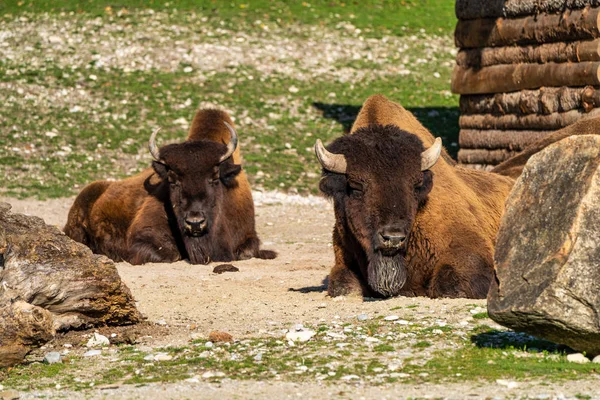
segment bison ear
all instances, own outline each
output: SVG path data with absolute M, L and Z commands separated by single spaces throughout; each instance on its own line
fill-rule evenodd
M 234 164 L 230 162 L 222 162 L 219 167 L 219 172 L 220 178 L 222 182 L 226 187 L 230 188 L 234 187 L 237 183 L 235 179 L 241 171 L 241 165 L 237 164 Z
M 341 192 L 345 192 L 347 185 L 347 180 L 345 175 L 330 173 L 325 172 L 320 181 L 319 186 L 319 190 L 327 196 L 332 197 Z
M 152 161 L 152 166 L 154 170 L 159 176 L 162 179 L 167 179 L 169 169 L 167 165 L 161 162 L 157 161 Z
M 427 197 L 428 193 L 429 194 L 433 187 L 433 175 L 432 171 L 428 170 L 427 170 L 423 172 L 423 182 L 421 186 L 419 187 L 417 192 L 419 201 L 421 203 L 425 201 Z

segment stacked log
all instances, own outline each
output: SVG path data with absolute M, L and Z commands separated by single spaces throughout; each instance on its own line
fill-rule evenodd
M 600 0 L 456 0 L 456 13 L 459 20 L 455 32 L 455 42 L 459 50 L 452 78 L 452 91 L 460 95 L 460 112 L 459 162 L 477 168 L 487 169 L 514 155 L 531 143 L 582 119 L 600 116 Z

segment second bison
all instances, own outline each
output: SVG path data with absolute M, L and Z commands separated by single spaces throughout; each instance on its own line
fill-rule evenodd
M 268 259 L 276 257 L 276 252 L 258 249 L 260 242 L 255 230 L 254 207 L 249 183 L 242 169 L 237 134 L 227 113 L 217 110 L 200 110 L 195 117 L 187 140 L 182 143 L 167 145 L 159 149 L 155 144 L 156 131 L 152 134 L 149 147 L 154 160 L 150 168 L 133 177 L 118 182 L 98 181 L 87 186 L 77 197 L 70 211 L 64 231 L 69 237 L 90 247 L 95 253 L 104 254 L 116 261 L 124 260 L 134 264 L 153 262 L 171 262 L 187 258 L 192 264 L 205 264 L 211 261 L 229 261 L 256 257 Z

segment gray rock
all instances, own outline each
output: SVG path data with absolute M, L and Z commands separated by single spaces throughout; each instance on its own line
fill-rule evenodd
M 595 357 L 594 357 L 592 361 L 594 363 L 600 364 L 600 355 L 599 355 Z
M 58 352 L 50 352 L 45 355 L 43 361 L 48 364 L 62 363 L 62 358 L 60 353 Z
M 366 314 L 359 314 L 357 317 L 358 320 L 360 321 L 364 321 L 368 319 L 368 315 Z
M 569 354 L 567 357 L 567 361 L 569 362 L 582 364 L 589 363 L 590 361 L 586 356 L 581 353 L 577 353 L 573 354 Z
M 508 198 L 505 211 L 498 234 L 495 253 L 496 277 L 492 282 L 488 296 L 488 312 L 491 318 L 502 325 L 559 343 L 593 356 L 600 354 L 600 208 L 600 135 L 570 137 L 550 146 L 530 159 Z
M 90 357 L 97 356 L 102 354 L 102 351 L 100 350 L 89 350 L 82 355 L 85 357 Z

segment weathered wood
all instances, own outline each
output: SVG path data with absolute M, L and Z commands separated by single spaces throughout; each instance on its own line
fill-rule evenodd
M 492 114 L 496 115 L 513 114 L 519 115 L 536 114 L 549 114 L 579 109 L 590 111 L 594 108 L 600 107 L 600 90 L 589 86 L 582 88 L 559 87 L 561 88 L 545 87 L 538 90 L 526 90 L 509 93 L 499 93 L 491 95 L 464 95 L 460 97 L 460 110 L 462 114 Z
M 458 66 L 454 68 L 451 85 L 452 92 L 459 94 L 483 94 L 513 92 L 528 89 L 537 89 L 548 86 L 554 87 L 569 86 L 573 87 L 580 86 L 600 86 L 600 62 L 582 62 L 580 63 L 516 64 L 512 65 L 499 65 L 487 67 L 478 70 L 462 68 Z
M 542 44 L 542 45 L 495 47 L 489 47 L 474 49 L 468 49 L 462 50 L 457 54 L 456 61 L 459 66 L 467 68 L 479 68 L 493 65 L 506 64 L 529 63 L 540 63 L 555 62 L 560 63 L 567 62 L 600 61 L 600 39 L 596 39 L 589 41 L 565 42 Z
M 478 170 L 485 171 L 491 171 L 494 167 L 493 165 L 477 164 L 462 164 L 461 167 Z
M 561 113 L 554 113 L 547 115 L 530 114 L 528 115 L 516 115 L 512 114 L 502 115 L 483 114 L 463 115 L 459 117 L 459 127 L 462 129 L 486 129 L 509 130 L 557 130 L 572 124 L 580 120 L 600 116 L 600 109 L 596 108 L 588 113 L 580 110 L 573 110 Z
M 593 118 L 586 120 L 582 120 L 574 124 L 552 133 L 533 143 L 524 150 L 513 157 L 503 162 L 492 170 L 493 172 L 514 178 L 518 178 L 529 159 L 536 154 L 550 145 L 570 136 L 587 135 L 600 135 L 600 118 Z
M 5 359 L 18 359 L 24 350 L 48 340 L 56 330 L 91 327 L 108 324 L 129 324 L 141 321 L 142 317 L 137 310 L 131 293 L 121 280 L 113 262 L 103 256 L 94 255 L 89 248 L 68 238 L 58 228 L 46 225 L 40 218 L 11 213 L 9 204 L 0 203 L 0 295 L 0 345 L 7 348 L 11 347 L 12 356 Z
M 457 0 L 455 6 L 456 18 L 463 19 L 495 18 L 504 17 L 514 17 L 528 15 L 535 15 L 541 13 L 556 13 L 571 9 L 580 9 L 590 5 L 594 7 L 600 6 L 600 0 Z
M 495 165 L 500 163 L 510 158 L 518 153 L 518 152 L 502 149 L 489 150 L 481 149 L 461 149 L 458 153 L 458 161 L 462 164 L 472 164 Z
M 599 8 L 586 8 L 581 10 L 568 10 L 561 14 L 544 14 L 537 16 L 530 16 L 513 19 L 489 19 L 459 20 L 455 32 L 455 43 L 458 48 L 475 48 L 504 46 L 517 44 L 521 45 L 593 39 L 600 37 Z
M 462 129 L 459 134 L 459 144 L 461 148 L 480 149 L 505 149 L 513 151 L 521 151 L 529 145 L 549 135 L 553 131 L 523 131 L 487 130 L 482 130 Z

